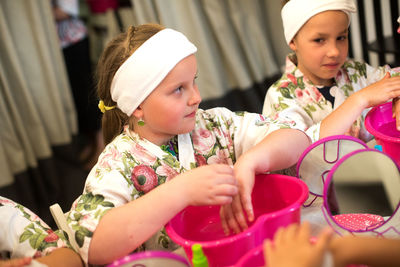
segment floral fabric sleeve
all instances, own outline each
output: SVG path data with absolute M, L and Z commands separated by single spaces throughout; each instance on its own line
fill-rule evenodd
M 3 257 L 17 258 L 26 257 L 31 257 L 35 258 L 45 256 L 52 252 L 55 249 L 68 246 L 63 233 L 60 230 L 54 231 L 34 213 L 25 207 L 6 198 L 0 196 L 0 251 Z
M 392 76 L 398 76 L 400 71 L 400 67 L 396 68 L 391 68 L 387 65 L 378 67 L 373 67 L 363 62 L 350 60 L 346 61 L 341 70 L 336 77 L 336 81 L 338 89 L 338 94 L 341 97 L 336 97 L 337 101 L 335 99 L 335 107 L 343 103 L 348 96 L 370 85 L 383 79 L 387 71 Z M 351 135 L 357 137 L 366 142 L 370 141 L 373 137 L 366 129 L 364 123 L 366 115 L 371 108 L 369 108 L 364 110 L 358 120 L 353 125 L 350 131 Z
M 294 121 L 268 118 L 260 114 L 245 112 L 233 112 L 224 108 L 214 108 L 206 111 L 212 116 L 219 117 L 220 122 L 221 121 L 219 130 L 229 137 L 234 148 L 234 158 L 238 158 L 242 154 L 259 142 L 270 133 L 281 128 L 297 128 Z
M 293 121 L 297 129 L 304 130 L 313 142 L 319 139 L 320 121 L 328 115 L 332 110 L 332 106 L 322 95 L 319 91 L 301 72 L 292 61 L 292 60 L 289 56 L 286 61 L 286 68 L 285 72 L 280 79 L 273 84 L 268 90 L 265 99 L 262 113 L 266 116 L 276 119 Z

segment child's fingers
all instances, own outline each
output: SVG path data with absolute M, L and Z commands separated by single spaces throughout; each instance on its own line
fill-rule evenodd
M 226 195 L 217 195 L 219 196 L 215 196 L 211 204 L 210 202 L 210 205 L 230 205 L 228 204 L 232 203 L 232 198 L 233 200 L 232 196 Z
M 251 198 L 251 194 L 245 190 L 244 189 L 241 193 L 241 198 L 240 196 L 241 204 L 244 209 L 248 219 L 248 221 L 252 222 L 254 219 L 254 213 Z
M 216 190 L 216 195 L 219 196 L 228 196 L 232 197 L 238 194 L 238 188 L 236 185 L 228 184 L 222 184 L 218 186 Z
M 299 226 L 298 233 L 298 238 L 301 240 L 307 240 L 307 242 L 310 238 L 310 231 L 311 233 L 310 227 L 310 223 L 306 221 Z
M 235 197 L 233 200 L 232 204 L 233 214 L 235 219 L 235 223 L 236 223 L 236 221 L 240 228 L 239 231 L 236 231 L 235 229 L 235 233 L 239 233 L 242 230 L 244 230 L 248 228 L 247 222 L 245 216 L 242 206 L 241 198 L 239 197 Z
M 296 239 L 297 239 L 298 231 L 298 229 L 299 227 L 297 223 L 292 223 L 294 224 L 289 225 L 286 229 L 282 235 L 282 240 L 286 242 L 291 242 Z
M 230 230 L 227 221 L 228 219 L 226 214 L 228 213 L 224 210 L 226 209 L 228 205 L 224 205 L 226 206 L 222 206 L 220 210 L 220 215 L 222 228 L 224 232 L 225 235 L 229 235 L 230 234 Z
M 270 256 L 271 254 L 272 256 L 273 250 L 273 244 L 271 240 L 269 239 L 267 239 L 264 241 L 263 250 L 264 259 L 267 265 L 265 266 L 268 266 L 268 260 Z
M 330 227 L 326 227 L 326 228 L 322 230 L 322 231 L 319 235 L 316 242 L 316 246 L 321 250 L 325 250 L 328 247 L 329 243 L 333 236 L 333 232 L 331 228 Z
M 279 227 L 276 231 L 274 235 L 274 243 L 278 245 L 282 243 L 284 235 L 285 230 L 287 230 L 283 227 Z
M 396 120 L 396 127 L 400 132 L 400 97 L 397 97 L 392 100 L 392 106 L 393 118 L 397 119 Z
M 236 220 L 232 207 L 233 203 L 229 205 L 225 205 L 220 214 L 221 219 L 221 223 L 225 234 L 228 235 L 230 234 L 231 230 L 235 233 L 240 233 L 240 227 Z

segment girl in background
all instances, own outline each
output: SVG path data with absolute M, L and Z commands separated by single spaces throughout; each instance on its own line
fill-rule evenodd
M 313 141 L 332 135 L 348 134 L 361 139 L 366 142 L 372 139 L 372 135 L 367 132 L 364 126 L 364 118 L 369 108 L 393 99 L 393 112 L 397 119 L 397 127 L 400 131 L 400 104 L 397 97 L 400 96 L 400 85 L 399 68 L 392 69 L 388 66 L 374 68 L 365 63 L 347 59 L 348 51 L 348 30 L 350 22 L 350 13 L 355 12 L 356 8 L 353 0 L 289 0 L 284 6 L 281 11 L 286 42 L 293 51 L 287 58 L 285 72 L 280 79 L 269 88 L 266 95 L 263 110 L 263 115 L 269 115 L 275 118 L 280 116 L 295 121 L 297 126 L 306 131 Z

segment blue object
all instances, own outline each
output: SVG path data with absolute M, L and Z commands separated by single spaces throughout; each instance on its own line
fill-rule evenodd
M 376 145 L 373 147 L 377 150 L 381 151 L 382 153 L 383 149 L 382 151 L 382 146 L 380 145 Z

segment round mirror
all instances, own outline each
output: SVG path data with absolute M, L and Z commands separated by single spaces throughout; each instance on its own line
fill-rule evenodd
M 337 161 L 327 176 L 324 188 L 323 197 L 323 210 L 327 220 L 338 233 L 350 232 L 354 233 L 369 232 L 379 235 L 384 235 L 399 236 L 400 221 L 398 213 L 400 197 L 400 173 L 399 169 L 391 157 L 384 153 L 373 149 L 361 149 L 350 152 Z
M 316 196 L 322 197 L 324 186 L 324 182 L 329 172 L 333 166 L 335 164 L 345 155 L 355 150 L 364 149 L 368 147 L 365 143 L 358 139 L 350 136 L 338 135 L 321 139 L 311 145 L 304 151 L 297 164 L 296 173 L 297 171 L 297 177 L 301 178 L 306 183 L 309 188 L 310 193 Z

